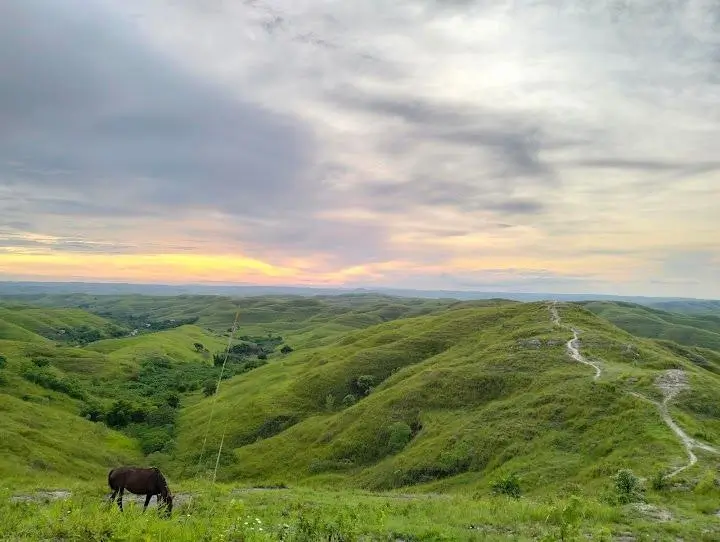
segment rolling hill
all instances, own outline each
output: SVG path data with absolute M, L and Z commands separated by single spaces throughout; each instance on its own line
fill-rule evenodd
M 182 518 L 195 518 L 197 535 L 219 505 L 234 515 L 236 498 L 254 505 L 256 515 L 271 511 L 276 521 L 310 529 L 308 511 L 322 507 L 330 516 L 314 516 L 313 533 L 350 532 L 341 519 L 371 516 L 376 534 L 410 540 L 498 539 L 520 533 L 519 540 L 537 539 L 540 533 L 564 533 L 570 522 L 582 521 L 590 532 L 603 532 L 609 523 L 618 534 L 631 526 L 656 540 L 670 533 L 698 539 L 719 534 L 710 521 L 718 508 L 715 467 L 720 453 L 720 352 L 668 340 L 637 337 L 597 314 L 598 305 L 546 302 L 415 300 L 370 295 L 333 298 L 263 297 L 239 300 L 193 296 L 170 298 L 69 296 L 37 299 L 44 307 L 8 303 L 0 309 L 3 337 L 0 342 L 0 470 L 6 487 L 61 487 L 103 493 L 106 469 L 121 463 L 159 464 L 175 486 L 196 492 L 218 474 L 207 505 L 181 504 Z M 74 518 L 76 533 L 107 533 L 107 517 L 84 501 L 76 507 L 95 515 Z M 614 476 L 630 468 L 645 489 L 620 494 Z M 237 496 L 238 486 L 289 487 L 280 495 Z M 145 522 L 156 532 L 190 536 L 181 527 Z M 688 317 L 648 310 L 670 327 Z M 27 533 L 68 537 L 48 527 L 26 525 Z M 476 523 L 478 506 L 484 510 L 485 531 L 467 535 Z M 647 517 L 653 511 L 678 518 L 665 525 Z M 228 328 L 240 305 L 239 327 L 229 343 Z M 381 518 L 390 512 L 399 527 L 390 531 Z M 357 508 L 339 508 L 338 500 L 361 503 Z M 608 309 L 644 314 L 633 306 Z M 216 496 L 219 486 L 229 491 L 227 500 Z M 633 502 L 646 508 L 619 508 Z M 496 493 L 513 498 L 500 502 Z
M 685 450 L 650 400 L 663 399 L 655 382 L 669 370 L 682 370 L 689 378 L 690 388 L 678 395 L 671 409 L 693 433 L 720 447 L 720 429 L 712 405 L 720 399 L 719 376 L 652 341 L 634 337 L 577 305 L 560 305 L 561 320 L 582 330 L 580 345 L 588 358 L 602 367 L 602 378 L 594 382 L 592 370 L 568 357 L 565 343 L 573 334 L 553 323 L 547 303 L 507 304 L 484 306 L 461 304 L 433 315 L 394 321 L 344 335 L 330 345 L 298 351 L 288 357 L 226 382 L 217 397 L 197 402 L 183 411 L 179 424 L 178 465 L 193 465 L 204 458 L 210 468 L 222 441 L 220 478 L 263 483 L 289 482 L 342 484 L 371 489 L 390 489 L 419 485 L 435 492 L 455 489 L 487 491 L 489 480 L 518 471 L 529 490 L 542 491 L 572 483 L 593 487 L 621 468 L 629 467 L 649 477 L 684 463 Z
M 589 302 L 581 304 L 586 308 L 632 334 L 643 337 L 668 340 L 686 346 L 707 348 L 720 352 L 720 304 L 715 311 L 701 312 L 675 313 L 635 304 L 619 302 Z M 712 307 L 711 301 L 702 306 Z

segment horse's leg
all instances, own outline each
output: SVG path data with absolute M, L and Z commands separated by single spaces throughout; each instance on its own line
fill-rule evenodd
M 148 493 L 146 496 L 145 502 L 144 505 L 143 512 L 145 512 L 150 502 L 153 495 L 151 494 L 153 493 Z
M 123 511 L 123 507 L 122 503 L 124 491 L 125 488 L 121 486 L 118 495 L 117 500 L 120 511 Z

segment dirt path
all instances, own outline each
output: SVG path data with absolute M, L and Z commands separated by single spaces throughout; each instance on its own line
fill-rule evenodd
M 602 373 L 600 366 L 584 357 L 579 350 L 579 335 L 580 331 L 575 328 L 569 326 L 562 323 L 557 308 L 557 302 L 552 302 L 549 308 L 551 315 L 552 322 L 558 326 L 570 330 L 573 334 L 573 338 L 567 341 L 566 346 L 567 351 L 571 358 L 578 362 L 592 367 L 595 371 L 594 380 L 598 380 Z
M 629 393 L 653 404 L 659 409 L 662 419 L 668 426 L 678 437 L 682 443 L 688 456 L 689 462 L 685 465 L 676 469 L 665 477 L 669 478 L 673 477 L 697 463 L 697 457 L 693 451 L 694 449 L 698 449 L 715 454 L 720 455 L 720 450 L 694 439 L 685 433 L 670 416 L 668 408 L 668 404 L 676 397 L 679 392 L 688 387 L 686 375 L 682 370 L 673 369 L 666 371 L 656 379 L 656 386 L 663 392 L 663 401 L 659 403 L 648 398 L 639 393 L 633 392 Z

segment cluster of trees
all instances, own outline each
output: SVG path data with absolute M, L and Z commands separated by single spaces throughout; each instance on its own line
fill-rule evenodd
M 75 345 L 85 345 L 102 339 L 122 337 L 126 334 L 126 330 L 118 326 L 112 324 L 100 329 L 84 325 L 74 328 L 66 328 L 54 332 L 50 338 L 60 341 Z

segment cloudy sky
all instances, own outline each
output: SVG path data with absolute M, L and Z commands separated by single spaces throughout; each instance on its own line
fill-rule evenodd
M 126 0 L 3 0 L 0 4 L 0 278 L 15 279 L 407 286 L 425 288 L 607 293 L 720 297 L 720 4 L 713 0 Z

